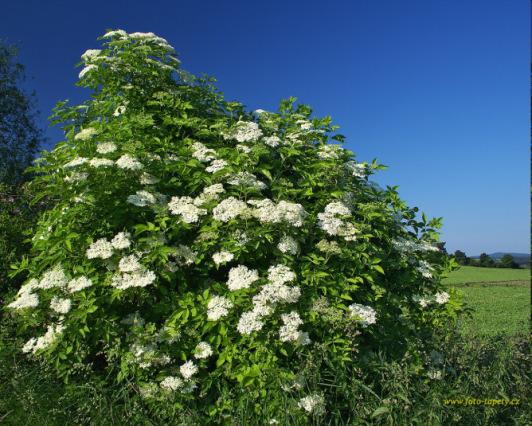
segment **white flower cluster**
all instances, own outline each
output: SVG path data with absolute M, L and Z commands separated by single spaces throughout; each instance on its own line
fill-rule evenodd
M 298 313 L 294 311 L 287 314 L 282 314 L 281 317 L 284 325 L 282 325 L 279 332 L 280 341 L 285 342 L 295 342 L 301 345 L 307 345 L 311 343 L 308 333 L 299 330 L 299 326 L 303 324 L 303 322 Z
M 93 158 L 89 161 L 89 165 L 96 168 L 101 167 L 110 167 L 115 165 L 115 162 L 112 160 L 104 158 L 95 158 L 97 157 Z
M 84 276 L 80 276 L 82 277 L 75 278 L 69 281 L 67 288 L 70 293 L 74 293 L 80 291 L 93 285 L 92 280 Z
M 430 264 L 426 261 L 420 259 L 418 267 L 416 269 L 420 272 L 423 277 L 429 279 L 433 277 L 432 272 L 432 268 Z
M 55 296 L 51 299 L 50 308 L 56 312 L 61 314 L 65 314 L 69 312 L 71 308 L 72 303 L 70 299 L 66 298 L 62 298 Z
M 144 269 L 140 269 L 130 273 L 117 273 L 113 275 L 111 285 L 116 288 L 121 290 L 125 290 L 129 288 L 136 287 L 145 287 L 151 284 L 155 281 L 156 277 L 155 273 L 152 271 Z
M 127 107 L 124 105 L 119 105 L 115 110 L 113 114 L 113 116 L 117 117 L 121 115 L 126 112 Z
M 210 164 L 205 170 L 210 173 L 215 173 L 225 168 L 228 164 L 225 160 L 217 159 L 216 160 L 212 160 Z
M 98 144 L 96 148 L 96 151 L 101 154 L 107 154 L 116 151 L 117 147 L 114 143 L 110 142 L 105 142 Z
M 116 249 L 119 250 L 129 248 L 131 244 L 130 238 L 130 234 L 126 232 L 119 232 L 119 233 L 115 235 L 111 241 L 111 245 Z
M 213 353 L 212 347 L 206 342 L 201 341 L 196 347 L 194 351 L 194 357 L 198 359 L 205 359 L 211 356 Z
M 421 240 L 416 241 L 416 240 L 399 237 L 392 242 L 395 249 L 403 255 L 408 255 L 416 251 L 421 252 L 435 252 L 440 250 L 436 247 L 428 242 Z
M 260 190 L 267 188 L 266 184 L 258 179 L 254 174 L 247 172 L 239 172 L 238 174 L 230 177 L 227 182 L 232 185 L 237 185 L 248 186 Z
M 35 285 L 35 288 L 43 289 L 58 288 L 64 288 L 68 282 L 68 278 L 60 265 L 56 265 L 44 273 L 39 283 Z
M 290 254 L 295 255 L 297 254 L 299 250 L 299 246 L 297 242 L 293 237 L 289 236 L 283 236 L 279 242 L 277 246 L 277 247 L 281 252 Z
M 113 254 L 113 245 L 105 238 L 101 238 L 91 244 L 89 248 L 87 249 L 86 254 L 87 258 L 90 259 L 98 258 L 105 259 L 110 258 Z
M 341 254 L 341 248 L 336 241 L 329 241 L 325 239 L 321 239 L 316 245 L 316 248 L 321 251 L 327 254 Z
M 342 154 L 343 150 L 342 146 L 336 145 L 327 144 L 320 147 L 317 152 L 318 158 L 325 160 L 329 160 L 331 159 L 335 160 L 339 159 Z
M 76 167 L 80 165 L 85 164 L 88 160 L 87 158 L 83 157 L 76 157 L 69 162 L 64 165 L 65 168 L 69 168 Z
M 234 257 L 234 254 L 230 252 L 226 251 L 221 251 L 213 254 L 212 258 L 216 265 L 224 264 L 231 261 Z
M 64 330 L 64 326 L 59 324 L 49 325 L 46 332 L 43 336 L 36 338 L 32 338 L 26 342 L 22 349 L 25 354 L 30 352 L 35 353 L 39 350 L 44 349 L 48 347 L 55 342 L 56 339 L 62 334 Z
M 233 139 L 240 143 L 247 142 L 252 142 L 258 140 L 262 136 L 262 132 L 259 127 L 257 123 L 249 121 L 239 121 L 231 133 L 227 135 L 223 135 L 225 139 Z
M 17 298 L 11 303 L 7 307 L 14 309 L 18 309 L 33 308 L 38 306 L 39 302 L 39 298 L 37 294 L 33 293 L 33 290 L 36 289 L 39 284 L 38 280 L 33 279 L 21 287 L 17 294 Z
M 182 379 L 178 377 L 173 376 L 169 376 L 160 382 L 161 389 L 162 388 L 166 390 L 175 391 L 182 387 L 184 383 Z
M 101 52 L 101 50 L 99 49 L 87 49 L 81 56 L 82 60 L 86 62 L 89 62 L 96 59 L 99 55 Z
M 217 200 L 221 194 L 225 192 L 225 190 L 222 184 L 220 183 L 208 186 L 204 188 L 201 194 L 194 199 L 194 203 L 196 206 L 200 206 L 209 201 L 213 200 Z
M 139 180 L 140 184 L 145 185 L 152 185 L 157 183 L 158 181 L 159 183 L 159 179 L 150 174 L 143 172 L 139 178 Z
M 296 121 L 296 124 L 298 124 L 302 130 L 306 131 L 311 130 L 313 126 L 311 122 L 307 120 L 301 119 Z
M 376 311 L 372 307 L 359 304 L 353 304 L 348 307 L 351 312 L 351 317 L 356 318 L 357 322 L 361 324 L 363 327 L 367 327 L 369 325 L 376 323 Z
M 117 161 L 116 159 L 116 164 L 119 168 L 127 170 L 139 170 L 143 168 L 143 167 L 142 163 L 135 158 L 127 154 L 123 154 Z
M 127 198 L 127 202 L 140 207 L 144 207 L 150 205 L 155 204 L 157 200 L 155 196 L 149 192 L 144 190 L 140 190 L 133 195 L 129 195 Z
M 324 212 L 318 214 L 318 226 L 329 235 L 334 236 L 341 236 L 347 241 L 355 241 L 357 231 L 355 227 L 352 223 L 346 221 L 342 218 L 337 217 L 338 215 L 343 216 L 351 216 L 351 212 L 347 206 L 341 202 L 330 202 L 325 208 Z
M 346 169 L 355 177 L 359 178 L 363 178 L 367 176 L 368 172 L 367 164 L 363 163 L 358 163 L 354 161 L 348 161 L 345 165 Z
M 97 134 L 98 132 L 97 130 L 91 127 L 80 130 L 74 137 L 75 140 L 79 140 L 83 141 L 88 140 Z
M 224 297 L 220 296 L 213 296 L 208 303 L 208 309 L 207 316 L 209 321 L 215 321 L 222 317 L 226 316 L 229 312 L 229 309 L 233 308 L 233 303 L 228 299 Z
M 130 234 L 126 232 L 120 232 L 109 242 L 106 238 L 102 238 L 92 243 L 86 252 L 87 258 L 91 259 L 96 258 L 106 259 L 110 258 L 113 254 L 113 249 L 121 250 L 128 248 L 131 244 L 130 238 Z
M 171 213 L 175 215 L 179 215 L 184 222 L 189 223 L 194 223 L 199 221 L 199 217 L 208 213 L 206 209 L 198 208 L 194 203 L 194 199 L 187 196 L 182 197 L 172 197 L 171 201 L 168 204 Z
M 302 226 L 307 215 L 307 213 L 301 204 L 282 201 L 276 204 L 271 200 L 267 198 L 260 200 L 251 200 L 247 203 L 255 207 L 250 213 L 262 223 L 279 223 L 284 222 L 296 227 L 300 227 Z
M 86 66 L 80 71 L 79 76 L 78 74 L 79 79 L 81 79 L 89 72 L 98 68 L 97 65 L 94 64 L 90 64 Z
M 242 334 L 248 335 L 255 331 L 261 330 L 263 326 L 263 318 L 273 313 L 274 309 L 278 303 L 295 303 L 299 298 L 301 294 L 300 288 L 296 286 L 291 287 L 284 284 L 297 278 L 294 272 L 284 265 L 277 265 L 269 268 L 268 281 L 253 298 L 253 309 L 242 314 L 236 329 Z
M 125 256 L 121 258 L 118 265 L 118 269 L 122 272 L 133 272 L 142 269 L 142 265 L 140 264 L 139 259 L 137 255 L 134 254 L 132 255 Z
M 217 220 L 224 222 L 228 222 L 229 220 L 234 219 L 239 216 L 245 215 L 249 210 L 245 202 L 239 200 L 233 197 L 228 198 L 223 200 L 213 209 L 213 217 Z
M 237 144 L 236 146 L 237 150 L 241 151 L 247 154 L 251 153 L 251 148 L 246 145 L 242 144 Z
M 180 367 L 180 372 L 184 379 L 187 380 L 197 373 L 198 369 L 198 368 L 193 362 L 189 360 L 182 365 Z
M 450 300 L 450 295 L 446 292 L 439 292 L 432 296 L 428 296 L 414 295 L 412 298 L 415 302 L 420 304 L 420 306 L 424 308 L 435 302 L 436 303 L 442 305 L 446 303 Z
M 195 142 L 192 146 L 192 152 L 193 150 L 192 156 L 201 162 L 209 162 L 215 159 L 216 159 L 216 152 L 213 150 L 206 147 L 206 146 L 199 142 Z
M 314 394 L 301 398 L 298 403 L 298 407 L 304 410 L 308 413 L 318 413 L 324 411 L 325 402 L 324 397 L 318 394 Z
M 274 135 L 272 136 L 270 136 L 263 138 L 264 143 L 269 146 L 274 148 L 280 145 L 281 141 L 282 140 L 278 137 Z
M 198 372 L 198 368 L 193 362 L 189 360 L 184 363 L 179 369 L 181 377 L 169 376 L 160 382 L 160 388 L 170 391 L 175 391 L 179 389 L 183 388 L 183 392 L 190 391 L 195 388 L 195 384 L 191 382 L 191 378 Z
M 230 269 L 228 278 L 227 285 L 230 291 L 234 291 L 242 289 L 249 288 L 251 285 L 253 283 L 259 279 L 258 272 L 257 270 L 252 270 L 243 265 L 239 265 Z

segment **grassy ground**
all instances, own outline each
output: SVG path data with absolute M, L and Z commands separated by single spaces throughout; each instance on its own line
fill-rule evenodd
M 459 270 L 453 271 L 450 275 L 444 282 L 447 284 L 463 284 L 468 283 L 491 282 L 522 281 L 530 282 L 530 269 L 517 269 L 495 268 L 486 268 L 467 266 L 462 266 Z
M 472 317 L 463 320 L 463 331 L 468 335 L 495 335 L 500 334 L 515 335 L 521 333 L 525 333 L 529 330 L 530 308 L 530 270 L 526 269 L 515 270 L 505 269 L 469 267 L 465 266 L 454 272 L 444 281 L 449 285 L 457 288 L 462 292 L 464 300 L 473 310 Z

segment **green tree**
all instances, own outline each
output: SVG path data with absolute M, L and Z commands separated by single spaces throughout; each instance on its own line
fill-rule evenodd
M 519 266 L 515 261 L 512 255 L 508 254 L 505 254 L 500 260 L 498 264 L 499 267 L 504 268 L 519 268 Z
M 454 253 L 455 260 L 456 260 L 458 264 L 463 265 L 468 265 L 469 261 L 469 258 L 467 257 L 465 252 L 458 250 L 457 249 Z
M 482 267 L 491 267 L 495 266 L 495 262 L 494 261 L 490 256 L 485 253 L 481 253 L 479 261 L 479 265 Z
M 31 163 L 43 139 L 42 131 L 36 126 L 35 93 L 26 93 L 21 87 L 21 83 L 26 79 L 24 66 L 17 61 L 18 48 L 0 40 L 0 183 L 15 185 L 21 183 L 24 179 L 23 172 Z

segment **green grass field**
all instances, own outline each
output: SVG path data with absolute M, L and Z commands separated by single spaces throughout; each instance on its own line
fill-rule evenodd
M 515 335 L 521 333 L 525 333 L 529 330 L 530 308 L 530 269 L 524 269 L 515 270 L 505 269 L 469 267 L 465 266 L 452 273 L 444 282 L 451 287 L 456 287 L 462 293 L 464 302 L 473 310 L 471 318 L 465 318 L 462 322 L 463 332 L 468 335 L 495 335 L 500 334 Z
M 463 266 L 459 269 L 452 272 L 448 278 L 443 281 L 447 284 L 463 284 L 468 283 L 491 282 L 524 281 L 530 282 L 530 269 L 514 269 L 492 268 L 486 268 L 467 266 Z

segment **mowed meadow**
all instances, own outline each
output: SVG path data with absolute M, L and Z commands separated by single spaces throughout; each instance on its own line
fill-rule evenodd
M 498 334 L 509 335 L 515 335 L 528 332 L 530 325 L 530 269 L 485 268 L 468 266 L 462 266 L 461 268 L 452 272 L 444 282 L 450 287 L 454 287 L 461 292 L 464 302 L 468 304 L 472 313 L 461 321 L 463 332 L 469 335 L 493 336 Z

